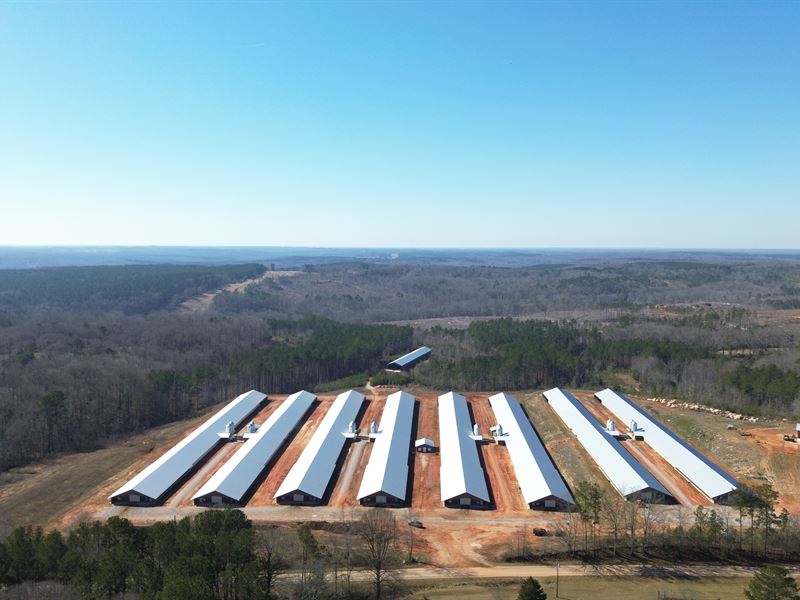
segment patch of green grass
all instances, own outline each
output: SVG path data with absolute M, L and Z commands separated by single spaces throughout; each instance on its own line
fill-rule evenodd
M 321 393 L 362 387 L 366 385 L 367 379 L 368 377 L 366 373 L 359 373 L 328 382 L 325 382 L 314 386 L 314 392 Z
M 713 439 L 713 435 L 708 431 L 700 426 L 696 421 L 686 416 L 677 414 L 673 414 L 668 418 L 662 420 L 674 433 L 701 448 L 708 449 L 710 443 Z

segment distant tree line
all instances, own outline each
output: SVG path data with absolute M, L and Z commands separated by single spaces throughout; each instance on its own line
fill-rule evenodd
M 90 310 L 117 311 L 127 314 L 134 314 L 174 308 L 185 299 L 219 288 L 225 284 L 254 277 L 264 272 L 265 266 L 258 264 L 212 266 L 188 265 L 150 265 L 42 268 L 0 270 L 0 311 L 24 312 L 48 310 L 85 311 Z
M 319 314 L 338 320 L 365 322 L 424 319 L 454 316 L 523 316 L 551 311 L 591 309 L 619 309 L 635 311 L 646 304 L 717 303 L 793 308 L 797 306 L 800 289 L 795 283 L 800 275 L 800 262 L 795 259 L 732 260 L 724 264 L 691 260 L 642 260 L 605 258 L 593 264 L 542 264 L 512 268 L 495 266 L 459 266 L 439 264 L 392 264 L 346 263 L 306 266 L 300 276 L 266 280 L 243 294 L 222 294 L 215 301 L 216 308 L 223 312 L 272 312 L 276 314 Z

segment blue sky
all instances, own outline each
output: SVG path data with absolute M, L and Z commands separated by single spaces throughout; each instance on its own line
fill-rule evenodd
M 0 245 L 24 244 L 377 246 L 400 247 L 522 247 L 799 248 L 800 234 L 800 3 L 634 3 L 420 3 L 99 3 L 0 3 Z

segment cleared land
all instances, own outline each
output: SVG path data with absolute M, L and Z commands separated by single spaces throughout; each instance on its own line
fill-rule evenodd
M 209 309 L 213 304 L 214 299 L 223 292 L 236 293 L 242 293 L 248 286 L 260 283 L 270 279 L 295 276 L 301 273 L 300 271 L 268 271 L 258 277 L 245 280 L 246 281 L 236 282 L 226 285 L 219 289 L 204 293 L 198 296 L 185 300 L 178 306 L 178 310 L 182 312 L 201 312 Z
M 94 452 L 69 456 L 0 476 L 0 509 L 4 525 L 37 524 L 67 528 L 79 520 L 120 515 L 142 524 L 192 515 L 204 510 L 191 505 L 191 496 L 241 445 L 225 444 L 201 467 L 163 506 L 151 508 L 111 507 L 107 495 L 185 436 L 209 415 L 192 420 L 163 427 Z M 395 510 L 401 523 L 413 517 L 422 521 L 426 529 L 415 530 L 414 553 L 432 565 L 448 569 L 490 564 L 509 544 L 556 551 L 564 548 L 557 536 L 532 537 L 531 526 L 543 527 L 552 533 L 566 519 L 564 514 L 529 510 L 522 499 L 507 447 L 488 442 L 478 447 L 497 509 L 488 511 L 442 508 L 440 497 L 439 453 L 414 453 L 411 507 Z M 727 429 L 734 422 L 721 416 L 637 399 L 640 404 L 714 460 L 747 483 L 771 482 L 780 493 L 779 507 L 800 515 L 800 445 L 781 440 L 790 423 L 735 424 L 743 429 Z M 359 507 L 356 495 L 372 446 L 366 441 L 350 443 L 335 475 L 328 505 L 317 507 L 277 506 L 272 495 L 304 449 L 336 395 L 322 395 L 305 422 L 269 468 L 244 510 L 255 522 L 289 523 L 305 520 L 339 520 L 346 512 L 354 516 L 371 509 Z M 522 403 L 554 461 L 570 487 L 585 479 L 598 484 L 608 494 L 617 494 L 537 390 L 514 393 Z M 665 521 L 685 518 L 695 504 L 710 503 L 643 442 L 624 442 L 657 467 L 665 485 L 691 506 L 656 507 Z M 416 437 L 428 437 L 439 443 L 437 399 L 440 391 L 410 389 L 419 402 Z M 371 420 L 380 421 L 385 399 L 395 388 L 371 389 L 359 425 L 363 433 Z M 467 394 L 472 412 L 484 435 L 495 422 L 487 399 L 493 392 Z M 588 392 L 577 391 L 576 396 L 604 420 L 608 416 Z M 286 397 L 272 396 L 255 419 L 261 423 Z

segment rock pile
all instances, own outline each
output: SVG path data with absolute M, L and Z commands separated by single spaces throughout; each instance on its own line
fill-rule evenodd
M 753 416 L 747 416 L 737 413 L 700 404 L 679 401 L 675 399 L 649 398 L 648 401 L 665 405 L 671 408 L 679 408 L 696 411 L 710 413 L 734 420 L 754 423 L 759 422 L 760 418 Z

